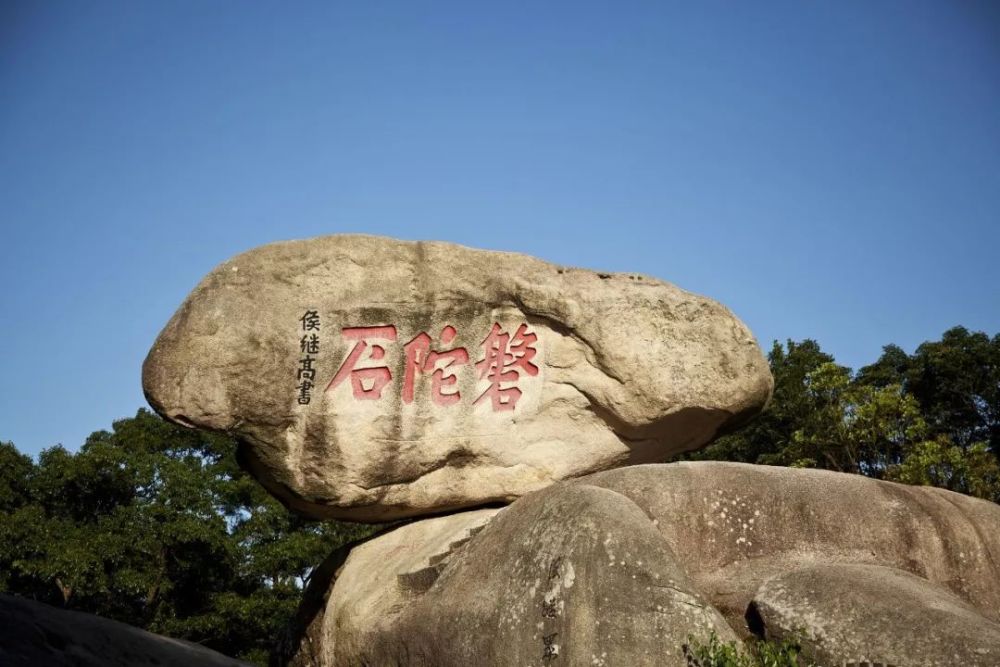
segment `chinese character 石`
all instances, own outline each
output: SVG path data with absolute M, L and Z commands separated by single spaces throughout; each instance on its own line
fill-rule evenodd
M 310 335 L 304 335 L 300 341 L 300 352 L 308 354 L 315 354 L 319 352 L 319 338 L 317 334 L 312 334 Z
M 504 386 L 517 382 L 519 378 L 519 370 L 530 376 L 536 376 L 540 370 L 532 361 L 537 352 L 533 345 L 537 340 L 537 335 L 527 332 L 527 324 L 521 324 L 513 336 L 504 332 L 498 323 L 494 323 L 491 331 L 483 341 L 484 358 L 476 364 L 479 380 L 488 379 L 491 385 L 475 400 L 476 405 L 489 396 L 494 411 L 513 411 L 523 392 L 515 386 Z
M 357 341 L 345 360 L 324 391 L 331 391 L 348 377 L 350 378 L 353 396 L 357 399 L 374 400 L 381 398 L 381 392 L 391 379 L 390 369 L 385 365 L 356 368 L 366 350 L 370 349 L 370 354 L 365 361 L 381 361 L 385 356 L 385 346 L 374 343 L 368 344 L 368 339 L 377 339 L 395 341 L 397 336 L 395 326 L 387 326 L 343 328 L 342 333 L 345 339 Z
M 451 367 L 467 363 L 469 359 L 467 351 L 461 347 L 440 351 L 431 350 L 431 337 L 426 333 L 420 333 L 404 346 L 405 363 L 402 399 L 403 403 L 412 403 L 414 399 L 416 376 L 421 373 L 431 372 L 431 398 L 435 404 L 443 406 L 454 404 L 460 400 L 460 394 L 456 387 L 453 391 L 444 391 L 457 383 L 457 376 Z M 442 329 L 440 337 L 442 344 L 449 344 L 455 339 L 456 329 L 448 324 Z
M 303 331 L 318 331 L 320 328 L 320 320 L 318 311 L 312 310 L 307 310 L 303 316 L 300 319 Z

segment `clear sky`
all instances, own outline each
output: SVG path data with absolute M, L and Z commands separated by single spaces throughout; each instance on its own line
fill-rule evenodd
M 557 263 L 647 273 L 725 302 L 750 326 L 766 349 L 774 339 L 815 338 L 842 363 L 855 367 L 873 361 L 887 342 L 911 349 L 956 324 L 994 334 L 1000 329 L 1000 11 L 997 2 L 925 1 L 520 3 L 420 2 L 6 2 L 0 6 L 0 437 L 33 454 L 57 442 L 76 450 L 88 434 L 141 407 L 140 364 L 161 327 L 204 273 L 234 254 L 270 241 L 344 232 L 362 232 L 526 252 Z

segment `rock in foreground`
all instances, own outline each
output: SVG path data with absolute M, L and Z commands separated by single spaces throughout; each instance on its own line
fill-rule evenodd
M 749 330 L 722 305 L 651 278 L 559 267 L 524 255 L 474 250 L 444 243 L 417 243 L 365 236 L 336 236 L 262 246 L 220 265 L 201 282 L 162 331 L 143 367 L 143 385 L 149 401 L 166 418 L 188 425 L 229 432 L 241 438 L 243 461 L 269 490 L 293 509 L 317 517 L 377 521 L 510 500 L 554 482 L 620 466 L 662 460 L 703 445 L 762 410 L 773 384 L 766 362 Z
M 312 622 L 294 662 L 298 667 L 345 667 L 353 665 L 427 667 L 481 665 L 493 667 L 541 667 L 545 665 L 684 665 L 683 646 L 691 634 L 706 638 L 712 631 L 725 640 L 737 639 L 722 617 L 693 587 L 665 540 L 637 506 L 619 494 L 591 486 L 558 485 L 523 498 L 492 516 L 496 510 L 483 510 L 416 522 L 354 549 L 339 572 L 320 618 Z M 469 531 L 466 514 L 487 527 Z
M 661 465 L 645 465 L 599 473 L 578 481 L 620 493 L 642 508 L 645 514 L 658 522 L 658 527 L 697 586 L 736 628 L 745 628 L 745 614 L 758 588 L 768 579 L 813 564 L 850 563 L 885 566 L 912 573 L 955 594 L 995 622 L 1000 622 L 1000 505 L 934 487 L 912 486 L 830 471 L 720 462 L 692 462 Z
M 754 595 L 753 610 L 766 637 L 802 636 L 809 646 L 811 657 L 824 666 L 842 663 L 894 665 L 910 667 L 995 667 L 1000 664 L 1000 623 L 990 621 L 975 609 L 949 591 L 922 578 L 897 569 L 870 565 L 812 565 L 769 580 Z
M 776 638 L 803 630 L 805 655 L 826 666 L 877 660 L 900 667 L 942 665 L 1000 666 L 1000 506 L 939 489 L 914 487 L 824 471 L 706 462 L 629 467 L 562 483 L 520 499 L 505 509 L 463 513 L 411 523 L 356 547 L 338 569 L 334 582 L 321 582 L 327 600 L 312 611 L 290 663 L 298 667 L 332 667 L 344 665 L 526 666 L 625 665 L 686 666 L 684 648 L 690 634 L 705 642 L 711 630 L 724 640 L 757 634 Z
M 159 667 L 178 665 L 189 667 L 249 667 L 248 663 L 241 662 L 195 644 L 158 635 L 121 623 L 89 614 L 58 609 L 41 603 L 6 595 L 0 595 L 0 665 L 7 667 Z

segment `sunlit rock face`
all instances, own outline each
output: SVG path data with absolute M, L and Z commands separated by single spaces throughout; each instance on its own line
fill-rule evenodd
M 1000 505 L 940 489 L 902 485 L 845 473 L 707 461 L 624 467 L 556 484 L 499 508 L 482 509 L 415 521 L 333 554 L 311 580 L 295 631 L 280 664 L 301 667 L 364 665 L 458 666 L 645 665 L 687 667 L 691 645 L 754 635 L 774 639 L 796 637 L 808 664 L 996 667 L 1000 660 Z
M 990 667 L 1000 664 L 1000 625 L 945 587 L 899 569 L 868 565 L 832 563 L 807 567 L 767 580 L 755 594 L 753 608 L 760 627 L 769 638 L 800 637 L 817 664 L 884 664 L 888 665 Z
M 524 255 L 476 250 L 444 243 L 410 242 L 367 236 L 333 236 L 264 246 L 235 257 L 212 271 L 192 292 L 160 334 L 143 366 L 143 384 L 148 400 L 162 416 L 183 424 L 232 433 L 240 438 L 242 461 L 272 493 L 292 508 L 310 516 L 375 521 L 508 501 L 559 480 L 631 464 L 659 461 L 700 446 L 758 413 L 768 401 L 774 381 L 750 331 L 721 304 L 644 275 L 603 273 L 557 266 Z
M 353 548 L 338 569 L 325 595 L 309 596 L 320 602 L 300 616 L 306 627 L 281 663 L 294 667 L 347 667 L 357 665 L 405 665 L 412 667 L 591 665 L 640 665 L 682 667 L 685 663 L 683 647 L 691 636 L 737 640 L 721 614 L 696 590 L 657 529 L 635 504 L 617 493 L 591 486 L 558 484 L 517 500 L 507 508 L 478 510 L 416 521 Z

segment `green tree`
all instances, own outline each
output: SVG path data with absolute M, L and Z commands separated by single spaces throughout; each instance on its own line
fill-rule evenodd
M 58 446 L 43 451 L 36 465 L 7 444 L 0 447 L 0 557 L 2 590 L 109 617 L 164 634 L 197 642 L 228 654 L 264 664 L 269 647 L 292 617 L 310 570 L 338 545 L 369 533 L 370 528 L 334 522 L 312 523 L 290 514 L 236 465 L 236 443 L 228 437 L 177 427 L 142 409 L 135 417 L 114 422 L 112 430 L 93 433 L 75 455 Z
M 0 512 L 8 512 L 14 510 L 27 502 L 30 492 L 29 488 L 30 478 L 34 465 L 30 457 L 21 454 L 11 442 L 0 442 Z
M 1000 465 L 1000 337 L 956 327 L 946 331 L 941 340 L 925 342 L 910 356 L 898 346 L 887 345 L 879 359 L 853 375 L 849 369 L 838 364 L 813 341 L 775 343 L 768 357 L 775 383 L 774 397 L 761 416 L 739 432 L 722 437 L 716 443 L 685 458 L 725 460 L 803 467 L 819 467 L 918 484 L 931 484 L 988 499 L 997 499 L 997 470 Z
M 984 443 L 976 443 L 964 448 L 956 445 L 946 436 L 939 436 L 935 439 L 916 443 L 910 447 L 901 463 L 889 469 L 888 478 L 910 484 L 935 486 L 1000 503 L 1000 465 Z
M 855 381 L 859 384 L 880 387 L 896 384 L 905 385 L 911 362 L 910 356 L 899 346 L 891 344 L 883 347 L 882 356 L 874 363 L 863 367 L 858 371 Z
M 811 339 L 798 342 L 788 340 L 784 346 L 775 341 L 768 356 L 770 369 L 776 383 L 772 400 L 762 414 L 738 432 L 723 437 L 708 447 L 688 455 L 691 459 L 725 460 L 777 465 L 788 465 L 795 461 L 795 454 L 790 451 L 794 444 L 794 435 L 802 426 L 815 408 L 814 399 L 807 390 L 806 378 L 822 364 L 833 362 L 833 357 L 821 350 L 819 344 Z
M 906 375 L 906 390 L 920 402 L 922 411 L 934 434 L 947 436 L 957 445 L 964 448 L 978 442 L 985 443 L 995 455 L 1000 455 L 1000 333 L 992 338 L 982 332 L 971 333 L 963 327 L 955 327 L 945 332 L 940 341 L 922 343 L 912 356 Z
M 814 467 L 884 478 L 888 469 L 901 461 L 909 445 L 923 439 L 928 430 L 915 399 L 904 393 L 899 384 L 876 387 L 853 382 L 849 369 L 826 362 L 806 376 L 805 386 L 813 407 L 793 436 L 793 445 L 787 448 L 787 465 Z

